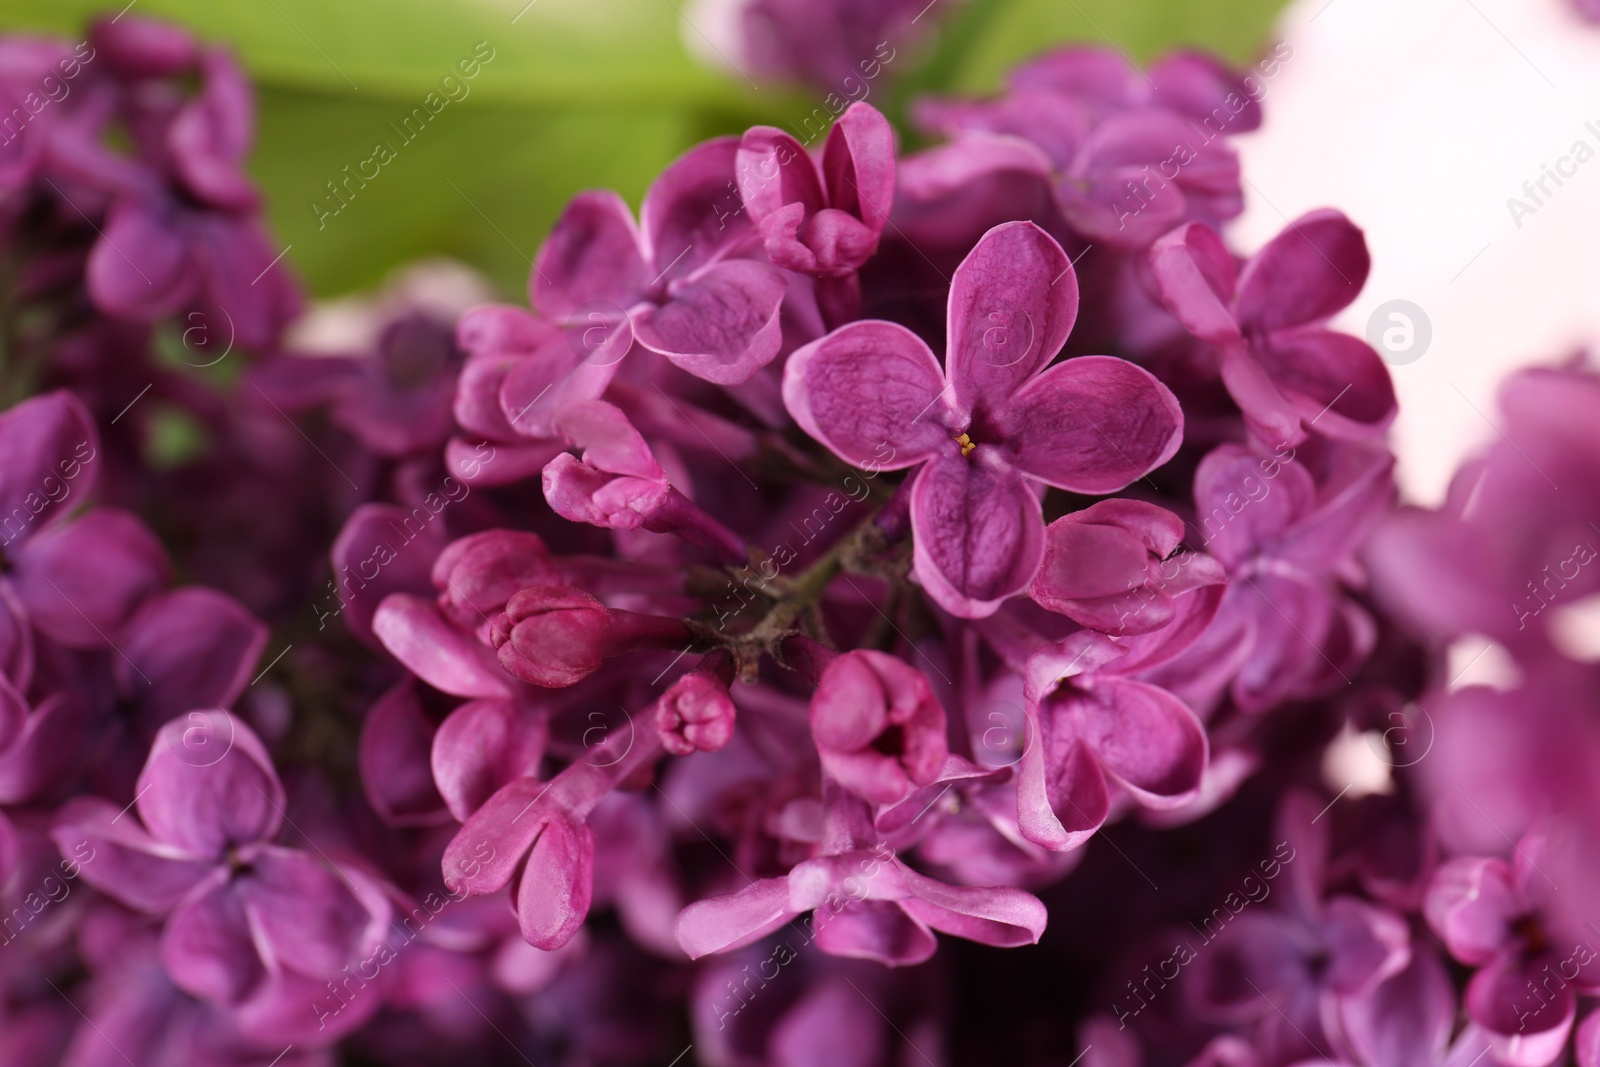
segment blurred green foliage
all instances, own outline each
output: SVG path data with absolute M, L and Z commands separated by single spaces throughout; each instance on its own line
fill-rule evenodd
M 582 187 L 614 187 L 635 204 L 656 173 L 695 140 L 761 123 L 794 122 L 821 104 L 812 94 L 709 68 L 691 57 L 685 42 L 700 32 L 685 20 L 692 0 L 179 0 L 135 0 L 133 14 L 175 20 L 236 49 L 257 84 L 260 129 L 252 169 L 269 197 L 271 221 L 313 293 L 326 296 L 368 287 L 407 259 L 426 254 L 453 255 L 485 270 L 510 298 L 521 294 L 532 255 L 566 200 Z M 990 92 L 1015 62 L 1066 40 L 1113 44 L 1140 62 L 1179 45 L 1198 45 L 1243 62 L 1261 50 L 1282 0 L 935 0 L 960 5 L 921 50 L 899 49 L 872 101 L 898 117 L 910 95 L 932 91 Z M 90 17 L 119 8 L 93 0 L 5 0 L 0 26 L 75 35 Z M 371 180 L 351 179 L 381 141 L 395 152 Z M 475 52 L 493 57 L 444 92 L 440 81 Z M 400 129 L 416 108 L 429 121 Z

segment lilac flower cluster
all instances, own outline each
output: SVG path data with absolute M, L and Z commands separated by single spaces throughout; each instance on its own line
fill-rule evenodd
M 1242 206 L 1233 135 L 1259 126 L 1259 83 L 1205 56 L 1178 53 L 1140 72 L 1111 50 L 1065 48 L 1017 69 L 997 100 L 923 100 L 913 113 L 934 147 L 902 156 L 887 118 L 858 101 L 813 148 L 770 126 L 696 145 L 660 174 L 636 211 L 608 190 L 574 197 L 532 262 L 527 306 L 392 300 L 366 313 L 368 343 L 312 356 L 285 332 L 300 303 L 241 167 L 250 143 L 250 92 L 229 58 L 177 29 L 124 13 L 82 41 L 0 40 L 0 90 L 17 105 L 0 180 L 8 407 L 0 420 L 0 1066 L 550 1063 L 759 1065 L 1072 1062 L 1094 1067 L 1600 1067 L 1600 872 L 1597 677 L 1570 642 L 1570 618 L 1600 587 L 1600 373 L 1580 359 L 1506 382 L 1502 440 L 1465 466 L 1441 510 L 1398 507 L 1386 437 L 1396 398 L 1378 355 L 1327 322 L 1358 295 L 1370 266 L 1363 233 L 1337 210 L 1311 211 L 1247 257 L 1220 232 Z M 1445 649 L 1498 647 L 1520 675 L 1505 687 L 1457 686 Z M 174 418 L 203 435 L 203 452 L 172 458 L 156 446 Z M 1357 792 L 1349 764 L 1364 757 L 1382 781 Z

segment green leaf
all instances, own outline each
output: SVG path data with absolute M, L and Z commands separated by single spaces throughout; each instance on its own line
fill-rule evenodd
M 650 181 L 693 140 L 689 119 L 683 114 L 628 111 L 446 106 L 423 125 L 405 105 L 282 90 L 262 92 L 258 145 L 251 168 L 269 197 L 270 224 L 289 250 L 287 258 L 319 296 L 369 287 L 395 266 L 422 255 L 453 255 L 487 272 L 510 297 L 523 294 L 532 257 L 568 198 L 584 187 L 615 187 L 636 206 Z M 374 150 L 381 143 L 394 151 L 386 164 Z
M 678 9 L 688 0 L 485 0 L 457 3 L 417 0 L 138 0 L 137 15 L 180 22 L 207 39 L 231 44 L 256 80 L 267 84 L 419 100 L 484 42 L 478 56 L 492 56 L 469 86 L 482 100 L 594 106 L 645 101 L 654 108 L 695 103 L 745 107 L 746 84 L 694 60 L 685 47 Z M 92 17 L 117 7 L 102 0 L 8 0 L 0 24 L 75 35 Z

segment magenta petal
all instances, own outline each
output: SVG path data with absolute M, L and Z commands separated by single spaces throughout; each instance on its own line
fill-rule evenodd
M 659 307 L 644 308 L 633 316 L 634 332 L 641 345 L 665 356 L 690 373 L 716 384 L 735 385 L 745 382 L 777 355 L 781 342 L 779 312 L 787 285 L 782 274 L 771 266 L 749 260 L 729 260 L 715 264 L 692 278 L 673 285 L 669 301 Z
M 515 593 L 530 586 L 562 584 L 552 556 L 541 539 L 531 532 L 496 529 L 473 534 L 453 541 L 439 554 L 431 573 L 432 582 L 441 591 L 439 603 L 442 611 L 462 628 L 473 628 L 482 625 L 494 614 L 500 612 Z
M 666 481 L 614 476 L 595 470 L 568 453 L 554 458 L 543 470 L 541 478 L 545 499 L 555 513 L 571 522 L 586 523 L 608 529 L 635 530 L 646 523 L 664 504 L 671 490 Z
M 465 703 L 448 716 L 433 737 L 431 753 L 432 776 L 452 815 L 464 823 L 502 786 L 536 772 L 543 754 L 548 732 L 547 720 L 530 710 L 502 700 L 482 700 Z
M 1268 331 L 1322 321 L 1350 304 L 1362 289 L 1370 269 L 1370 258 L 1362 232 L 1339 211 L 1323 208 L 1300 217 L 1258 252 L 1242 270 L 1238 286 L 1237 312 L 1240 323 L 1250 330 Z
M 62 856 L 79 857 L 84 880 L 129 907 L 156 915 L 167 914 L 215 865 L 210 856 L 189 855 L 151 837 L 131 813 L 125 814 L 112 802 L 96 797 L 77 797 L 68 801 L 55 816 L 50 834 Z
M 604 189 L 579 193 L 567 205 L 538 254 L 530 280 L 531 302 L 539 311 L 555 320 L 569 319 L 588 303 L 600 303 L 624 309 L 636 302 L 650 282 L 650 272 L 641 254 L 640 239 L 629 208 L 616 193 Z
M 258 197 L 240 162 L 254 136 L 254 106 L 249 83 L 225 51 L 208 51 L 204 57 L 204 82 L 202 92 L 181 107 L 167 131 L 167 146 L 174 165 L 188 190 L 208 205 L 246 211 L 256 205 Z
M 829 205 L 858 217 L 876 239 L 887 223 L 894 198 L 895 182 L 895 141 L 893 129 L 881 112 L 864 102 L 856 102 L 846 109 L 830 129 L 823 153 L 822 170 L 827 184 Z
M 902 873 L 906 885 L 915 896 L 902 901 L 901 906 L 928 926 L 939 931 L 997 947 L 1011 947 L 1037 943 L 1047 925 L 1048 915 L 1044 904 L 1031 893 L 1009 886 L 982 887 L 949 885 L 906 868 Z
M 140 322 L 153 321 L 177 311 L 194 296 L 201 278 L 182 234 L 170 221 L 159 217 L 154 210 L 130 201 L 120 203 L 112 209 L 101 235 L 90 253 L 86 269 L 87 287 L 96 304 L 110 314 Z
M 316 857 L 297 850 L 268 847 L 251 857 L 248 871 L 237 876 L 233 886 L 249 916 L 253 937 L 274 963 L 313 977 L 333 978 L 360 948 L 370 916 L 346 883 L 347 874 L 335 870 Z
M 996 424 L 1018 469 L 1051 485 L 1081 493 L 1104 494 L 1118 490 L 1169 460 L 1182 442 L 1183 412 L 1170 390 L 1147 371 L 1127 361 L 1107 356 L 1080 356 L 1055 365 L 1025 385 L 996 416 Z
M 158 733 L 138 782 L 137 812 L 155 839 L 195 856 L 221 857 L 230 846 L 272 839 L 282 824 L 285 792 L 264 747 L 248 725 L 225 711 L 196 712 L 166 724 Z
M 148 598 L 130 622 L 118 658 L 112 663 L 121 690 L 135 699 L 148 723 L 155 726 L 194 708 L 225 708 L 231 706 L 247 686 L 268 638 L 268 628 L 237 601 L 212 589 L 197 586 L 163 592 Z
M 1163 810 L 1183 805 L 1197 795 L 1210 754 L 1205 730 L 1192 710 L 1165 690 L 1143 682 L 1109 676 L 1097 676 L 1087 692 L 1072 697 L 1075 726 L 1100 761 L 1105 771 L 1145 806 Z
M 736 181 L 739 138 L 725 137 L 702 142 L 679 157 L 654 181 L 644 197 L 640 217 L 653 269 L 664 273 L 656 282 L 682 279 L 737 248 L 752 233 L 752 221 L 739 196 Z
M 1313 508 L 1317 488 L 1308 470 L 1302 464 L 1281 461 L 1276 455 L 1262 455 L 1240 445 L 1222 445 L 1208 453 L 1199 463 L 1194 480 L 1195 526 L 1206 549 L 1229 566 L 1239 566 L 1259 552 L 1275 546 L 1285 532 Z
M 35 663 L 34 633 L 26 612 L 10 583 L 0 582 L 0 675 L 24 692 L 32 682 Z
M 1190 116 L 1208 117 L 1224 107 L 1228 118 L 1227 129 L 1229 133 L 1244 133 L 1258 128 L 1262 120 L 1261 107 L 1251 88 L 1254 79 L 1248 73 L 1242 77 L 1206 53 L 1195 51 L 1178 51 L 1170 54 L 1149 68 L 1148 75 L 1157 98 L 1165 105 Z M 1228 104 L 1230 96 L 1238 103 L 1237 109 Z
M 152 533 L 131 513 L 111 508 L 96 508 L 73 522 L 60 524 L 30 539 L 16 556 L 16 590 L 36 628 L 51 639 L 72 648 L 104 648 L 142 600 L 168 581 L 169 569 L 165 551 Z
M 512 691 L 512 681 L 505 674 L 491 650 L 447 621 L 431 601 L 410 594 L 396 593 L 385 598 L 374 617 L 373 630 L 386 649 L 421 679 L 444 692 L 463 697 L 507 697 Z
M 970 461 L 957 453 L 933 459 L 918 473 L 911 494 L 911 512 L 914 536 L 914 563 L 918 579 L 937 602 L 949 612 L 965 618 L 983 618 L 993 613 L 1006 599 L 1023 591 L 1034 577 L 1043 558 L 1045 533 L 1039 497 L 1010 469 Z
M 7 750 L 22 732 L 29 713 L 29 708 L 21 693 L 4 675 L 0 675 L 0 752 Z
M 174 984 L 192 995 L 224 1004 L 233 1004 L 245 998 L 268 977 L 253 940 L 250 922 L 242 901 L 227 880 L 225 871 L 220 869 L 207 890 L 179 905 L 167 922 L 161 944 L 162 960 Z
M 920 461 L 953 437 L 944 427 L 955 419 L 952 399 L 936 357 L 921 339 L 901 325 L 877 321 L 861 321 L 847 325 L 795 351 L 785 366 L 783 389 L 785 406 L 804 430 L 850 464 L 869 471 L 899 470 Z
M 1199 223 L 1191 223 L 1162 236 L 1151 247 L 1149 254 L 1150 267 L 1163 303 L 1188 331 L 1203 340 L 1218 344 L 1239 340 L 1240 332 L 1230 307 L 1235 287 L 1237 271 L 1233 257 L 1214 230 Z
M 431 825 L 445 820 L 448 814 L 433 777 L 429 758 L 435 730 L 418 699 L 414 682 L 407 677 L 388 690 L 368 711 L 363 722 L 357 757 L 361 780 L 369 802 L 386 824 L 393 826 Z
M 1600 1067 L 1600 1011 L 1591 1011 L 1580 1026 L 1574 1043 L 1577 1067 Z
M 1455 997 L 1448 975 L 1433 953 L 1419 947 L 1407 968 L 1390 978 L 1369 995 L 1349 999 L 1342 1004 L 1342 1019 L 1346 1033 L 1361 1062 L 1376 1067 L 1411 1067 L 1442 1062 L 1455 1020 Z
M 470 817 L 445 849 L 442 866 L 445 884 L 454 891 L 464 891 L 480 895 L 492 893 L 508 885 L 549 815 L 545 812 L 532 810 L 535 803 L 550 789 L 550 784 L 529 777 L 515 780 L 502 787 Z
M 20 734 L 0 756 L 0 803 L 15 803 L 30 799 L 53 786 L 81 755 L 87 726 L 89 707 L 81 695 L 69 690 L 62 690 L 40 701 L 28 716 Z
M 1050 158 L 1032 142 L 1016 136 L 969 131 L 951 143 L 927 149 L 901 160 L 899 179 L 900 191 L 911 201 L 921 203 L 933 202 L 964 191 L 975 182 L 998 172 L 1015 171 L 1042 179 L 1051 178 L 1053 168 Z
M 1524 906 L 1514 887 L 1510 868 L 1499 859 L 1460 857 L 1444 864 L 1435 872 L 1425 898 L 1424 913 L 1430 926 L 1457 960 L 1472 965 L 1481 965 L 1493 958 L 1512 938 L 1511 927 L 1518 919 Z
M 505 423 L 520 436 L 539 438 L 554 436 L 553 419 L 570 402 L 597 398 L 603 393 L 617 372 L 627 348 L 625 344 L 613 349 L 609 340 L 603 349 L 587 350 L 580 339 L 564 334 L 550 339 L 507 371 L 500 385 L 499 399 Z M 608 316 L 602 328 L 610 331 L 612 321 Z
M 1104 822 L 1109 813 L 1110 800 L 1106 782 L 1097 759 L 1066 722 L 1046 708 L 1029 715 L 1029 733 L 1018 767 L 1018 822 L 1023 838 L 1054 851 L 1068 851 L 1082 845 Z
M 431 521 L 431 513 L 424 508 L 407 510 L 392 504 L 362 504 L 349 516 L 329 552 L 334 579 L 324 587 L 315 605 L 319 632 L 339 615 L 354 636 L 373 648 L 380 644 L 372 631 L 372 621 L 379 605 L 392 593 L 424 593 L 430 591 L 429 568 L 444 542 L 445 532 Z
M 847 902 L 840 910 L 818 908 L 814 920 L 816 931 L 815 943 L 820 950 L 832 956 L 873 960 L 891 967 L 917 965 L 932 957 L 937 949 L 937 940 L 922 922 L 897 902 L 867 899 Z
M 679 944 L 693 960 L 712 953 L 729 951 L 752 943 L 774 931 L 800 913 L 790 907 L 789 879 L 785 876 L 756 881 L 734 894 L 706 898 L 695 902 L 683 909 L 675 923 L 675 935 Z
M 594 846 L 593 835 L 586 822 L 558 814 L 550 818 L 534 845 L 520 879 L 517 895 L 517 914 L 522 935 L 527 942 L 545 951 L 553 951 L 567 944 L 582 925 L 589 911 L 593 890 Z
M 1320 931 L 1327 944 L 1331 960 L 1324 978 L 1329 987 L 1342 994 L 1361 994 L 1398 973 L 1411 961 L 1410 932 L 1404 920 L 1394 913 L 1353 897 L 1341 896 L 1329 901 L 1324 910 Z
M 758 126 L 750 129 L 742 137 L 737 154 L 737 182 L 740 195 L 754 222 L 760 225 L 765 218 L 789 206 L 799 206 L 802 215 L 821 210 L 827 204 L 816 168 L 807 152 L 791 135 L 775 127 Z
M 36 533 L 58 515 L 73 510 L 92 490 L 97 479 L 99 438 L 91 416 L 74 394 L 63 389 L 23 401 L 0 415 L 0 513 L 0 536 L 12 552 L 16 539 Z
M 554 428 L 573 445 L 583 450 L 582 461 L 603 471 L 645 479 L 665 479 L 664 474 L 644 438 L 620 409 L 603 400 L 575 401 L 565 406 L 554 419 Z
M 947 335 L 947 372 L 960 404 L 965 408 L 999 407 L 1059 352 L 1071 330 L 1078 311 L 1078 283 L 1065 252 L 1052 237 L 1032 222 L 1011 222 L 994 227 L 984 235 L 955 271 L 949 296 Z
M 1495 1058 L 1508 1067 L 1544 1067 L 1555 1062 L 1561 1055 L 1576 1019 L 1576 1000 L 1572 987 L 1566 983 L 1553 990 L 1540 984 L 1547 978 L 1541 968 L 1548 963 L 1548 956 L 1525 960 L 1514 952 L 1497 958 L 1471 978 L 1462 1004 L 1468 1019 L 1486 1029 Z
M 1279 332 L 1264 341 L 1258 359 L 1280 393 L 1294 401 L 1302 416 L 1326 436 L 1369 440 L 1382 435 L 1397 414 L 1396 398 L 1387 366 L 1365 341 L 1349 335 L 1318 329 Z

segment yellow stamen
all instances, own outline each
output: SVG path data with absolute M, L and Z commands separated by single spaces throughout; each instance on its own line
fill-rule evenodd
M 976 447 L 976 443 L 972 441 L 967 433 L 962 433 L 954 439 L 961 447 L 963 457 L 969 456 Z

